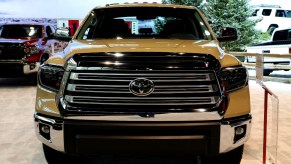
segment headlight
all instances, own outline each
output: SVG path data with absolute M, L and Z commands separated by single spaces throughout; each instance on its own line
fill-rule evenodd
M 230 92 L 241 88 L 246 86 L 248 83 L 248 74 L 246 68 L 242 66 L 237 66 L 239 67 L 228 67 L 221 70 L 218 75 L 219 75 L 220 82 L 221 84 L 221 88 L 222 88 L 224 92 Z
M 35 54 L 39 52 L 40 50 L 38 45 L 35 45 L 31 46 L 26 46 L 25 50 L 24 48 L 25 54 L 26 52 L 28 56 L 32 54 Z
M 44 87 L 50 90 L 54 91 L 58 91 L 60 87 L 62 79 L 64 73 L 64 69 L 62 67 L 49 65 L 42 65 L 40 68 L 39 75 L 38 73 L 39 84 Z

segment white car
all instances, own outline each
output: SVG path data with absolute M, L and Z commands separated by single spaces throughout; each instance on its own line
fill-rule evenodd
M 273 34 L 272 37 L 272 41 L 267 42 L 254 45 L 250 47 L 247 47 L 246 50 L 249 53 L 254 53 L 273 54 L 291 54 L 291 29 L 276 29 Z M 269 57 L 265 57 L 264 59 L 264 63 L 267 64 L 273 64 L 290 65 L 290 58 L 281 58 Z M 245 62 L 251 63 L 255 63 L 256 61 L 256 57 L 254 56 L 248 56 L 245 58 Z M 274 69 L 266 68 L 264 70 L 264 76 L 268 76 Z M 275 69 L 278 70 L 280 69 Z
M 260 5 L 256 6 L 252 6 L 255 10 L 251 18 L 253 20 L 257 20 L 258 22 L 256 25 L 256 29 L 260 30 L 263 32 L 268 32 L 271 34 L 273 33 L 274 29 L 279 28 L 290 28 L 291 26 L 291 10 L 284 9 L 279 6 L 275 5 Z

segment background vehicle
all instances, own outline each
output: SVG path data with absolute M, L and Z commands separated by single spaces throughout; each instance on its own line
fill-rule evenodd
M 279 54 L 290 54 L 291 56 L 291 29 L 276 29 L 272 36 L 272 41 L 254 45 L 250 47 L 247 47 L 246 50 L 249 53 L 260 53 Z M 280 58 L 268 57 L 264 57 L 264 63 L 269 64 L 273 64 L 290 65 L 290 58 Z M 256 62 L 256 57 L 252 56 L 248 56 L 245 58 L 245 62 L 254 63 Z M 274 69 L 265 68 L 263 74 L 267 77 Z M 280 69 L 275 69 L 278 70 Z
M 36 74 L 38 70 L 40 64 L 44 63 L 49 57 L 53 53 L 62 49 L 59 45 L 59 41 L 53 39 L 53 35 L 55 31 L 54 27 L 49 24 L 31 22 L 33 23 L 24 23 L 18 22 L 16 23 L 5 23 L 0 26 L 0 77 L 18 77 L 23 75 Z
M 256 25 L 256 27 L 257 29 L 262 31 L 263 32 L 269 32 L 271 35 L 275 29 L 278 28 L 290 28 L 291 26 L 291 19 L 290 15 L 291 11 L 289 10 L 284 9 L 279 6 L 275 5 L 255 5 L 257 6 L 252 6 L 255 10 L 251 19 L 258 20 L 258 22 Z
M 64 51 L 56 53 L 43 64 L 40 69 L 36 100 L 35 123 L 36 134 L 43 145 L 44 154 L 49 163 L 59 163 L 75 156 L 87 156 L 103 154 L 113 154 L 180 155 L 201 156 L 204 161 L 213 160 L 217 163 L 240 163 L 243 151 L 243 146 L 249 136 L 251 123 L 250 102 L 247 70 L 236 58 L 222 51 L 219 41 L 231 41 L 237 39 L 237 31 L 232 28 L 223 28 L 217 39 L 201 12 L 194 7 L 164 4 L 135 3 L 110 5 L 93 9 L 84 20 L 86 21 L 80 26 Z

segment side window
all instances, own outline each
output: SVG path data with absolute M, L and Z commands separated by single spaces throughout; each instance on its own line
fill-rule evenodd
M 50 37 L 49 36 L 54 32 L 52 31 L 50 26 L 46 26 L 46 36 Z
M 272 10 L 270 9 L 263 9 L 262 14 L 264 16 L 270 16 Z
M 287 10 L 285 11 L 286 13 L 286 17 L 291 17 L 291 10 Z
M 92 12 L 88 17 L 86 21 L 79 32 L 77 36 L 77 39 L 89 39 L 93 38 L 93 33 L 95 32 L 94 30 L 97 25 L 97 19 L 94 12 Z
M 275 16 L 278 17 L 286 17 L 285 14 L 284 10 L 276 10 L 276 12 Z
M 291 40 L 291 30 L 288 30 L 288 40 Z
M 53 34 L 54 32 L 55 34 L 55 27 L 51 26 L 49 26 L 51 29 Z
M 259 9 L 256 9 L 252 14 L 252 16 L 257 16 L 258 14 Z
M 88 37 L 89 33 L 91 30 L 91 28 L 87 28 L 84 34 L 82 39 L 90 39 Z
M 0 38 L 2 35 L 3 26 L 1 25 L 0 25 Z

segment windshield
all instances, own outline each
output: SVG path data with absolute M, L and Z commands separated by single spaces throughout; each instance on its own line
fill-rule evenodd
M 285 29 L 287 30 L 279 30 L 274 32 L 273 37 L 273 41 L 286 40 L 291 40 L 291 30 L 289 29 Z
M 289 17 L 290 19 L 291 15 L 291 10 L 286 10 L 286 17 Z
M 168 8 L 144 7 L 125 7 L 121 8 L 116 8 L 98 9 L 92 12 L 77 35 L 77 39 L 113 39 L 111 38 L 120 39 L 154 39 L 152 38 L 161 39 L 175 39 L 198 40 L 208 40 L 212 39 L 211 35 L 205 24 L 196 10 L 190 9 Z
M 38 25 L 4 25 L 0 27 L 0 37 L 5 38 L 41 38 L 42 36 L 42 26 Z

